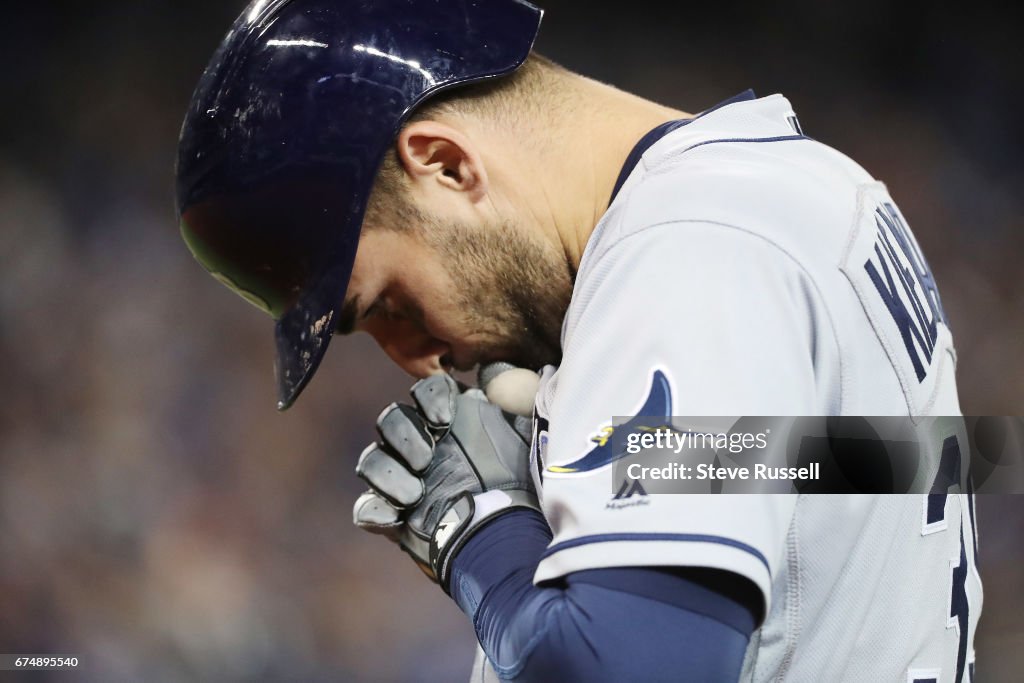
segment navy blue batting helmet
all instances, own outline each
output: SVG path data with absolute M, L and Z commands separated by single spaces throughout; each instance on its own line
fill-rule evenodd
M 242 13 L 218 47 L 197 86 L 181 131 L 176 172 L 176 193 L 181 232 L 193 255 L 214 277 L 276 318 L 278 408 L 289 408 L 313 375 L 328 346 L 351 273 L 366 205 L 378 167 L 406 119 L 418 105 L 444 89 L 512 73 L 527 59 L 539 27 L 543 11 L 522 0 L 255 0 Z

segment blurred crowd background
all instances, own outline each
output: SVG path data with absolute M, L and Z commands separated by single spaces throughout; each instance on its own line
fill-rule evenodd
M 387 542 L 353 530 L 349 510 L 362 487 L 351 471 L 381 406 L 404 397 L 410 383 L 366 338 L 336 341 L 314 383 L 290 413 L 274 411 L 271 322 L 204 274 L 180 241 L 174 216 L 172 174 L 177 134 L 192 88 L 218 40 L 244 5 L 237 0 L 99 1 L 69 4 L 23 3 L 5 8 L 0 147 L 0 346 L 4 397 L 0 406 L 0 653 L 77 653 L 83 664 L 74 676 L 44 676 L 52 680 L 132 681 L 220 680 L 461 681 L 471 660 L 473 636 L 461 613 Z M 748 87 L 789 96 L 808 135 L 843 150 L 888 184 L 931 261 L 955 335 L 962 408 L 968 414 L 1024 415 L 1024 199 L 1021 44 L 1012 18 L 972 2 L 949 14 L 926 1 L 835 3 L 604 3 L 551 0 L 537 49 L 571 68 L 686 111 L 699 111 Z M 979 681 L 1018 681 L 1024 674 L 1024 497 L 978 497 L 985 608 L 977 641 Z

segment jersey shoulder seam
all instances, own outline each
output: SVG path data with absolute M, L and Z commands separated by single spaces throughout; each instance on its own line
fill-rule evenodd
M 827 321 L 831 339 L 837 350 L 841 350 L 841 346 L 830 306 L 816 280 L 799 259 L 783 246 L 762 234 L 742 226 L 708 219 L 690 219 L 679 218 L 652 223 L 627 234 L 621 237 L 599 254 L 595 254 L 595 259 L 593 263 L 588 264 L 588 270 L 604 259 L 620 245 L 634 237 L 665 226 L 683 224 L 697 224 L 712 225 L 732 230 L 736 234 L 746 235 L 770 246 L 798 269 L 812 286 L 815 296 L 820 302 Z M 843 388 L 846 379 L 842 353 L 837 353 L 840 386 L 838 414 L 842 414 L 844 395 Z

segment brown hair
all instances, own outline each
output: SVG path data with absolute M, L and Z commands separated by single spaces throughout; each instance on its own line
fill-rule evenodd
M 500 127 L 543 127 L 545 120 L 544 114 L 564 101 L 562 85 L 571 72 L 542 55 L 532 52 L 524 63 L 512 74 L 459 87 L 440 93 L 414 111 L 405 124 L 447 116 L 469 116 L 478 118 Z M 368 201 L 364 225 L 403 231 L 416 224 L 420 214 L 403 196 L 404 173 L 395 144 L 387 150 L 379 168 L 373 190 Z

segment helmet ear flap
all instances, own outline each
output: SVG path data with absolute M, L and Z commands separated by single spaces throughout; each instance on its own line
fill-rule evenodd
M 333 332 L 333 320 L 343 302 L 368 198 L 380 163 L 404 122 L 415 108 L 442 90 L 514 72 L 528 58 L 543 12 L 523 0 L 464 3 L 420 0 L 255 0 L 243 11 L 221 43 L 199 81 L 180 133 L 176 170 L 177 208 L 184 240 L 202 265 L 224 284 L 277 319 L 279 408 L 290 406 L 315 371 Z

